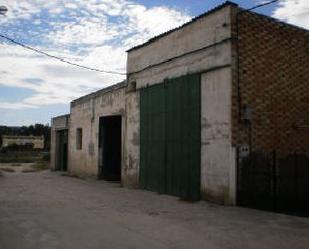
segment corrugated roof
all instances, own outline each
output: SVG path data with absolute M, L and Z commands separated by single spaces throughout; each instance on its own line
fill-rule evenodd
M 200 15 L 193 18 L 188 22 L 176 28 L 170 30 L 161 34 L 150 39 L 146 42 L 142 44 L 136 46 L 126 51 L 129 52 L 138 49 L 156 41 L 157 40 L 167 35 L 184 27 L 206 16 L 227 6 L 233 6 L 237 7 L 239 6 L 235 3 L 230 1 L 227 1 L 222 4 Z

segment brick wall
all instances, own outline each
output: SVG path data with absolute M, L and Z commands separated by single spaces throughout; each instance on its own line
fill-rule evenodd
M 234 40 L 233 52 L 234 62 L 233 89 L 233 144 L 251 144 L 252 151 L 265 153 L 276 150 L 284 154 L 294 152 L 309 153 L 309 32 L 303 29 L 297 28 L 251 12 L 243 12 L 238 15 L 238 49 L 237 45 L 237 34 L 236 15 L 233 16 L 233 25 L 232 25 Z M 251 111 L 252 115 L 251 124 L 241 121 L 244 112 L 239 112 L 245 104 Z M 237 72 L 237 57 L 239 66 Z

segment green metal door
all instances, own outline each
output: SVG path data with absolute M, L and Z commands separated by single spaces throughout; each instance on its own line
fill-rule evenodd
M 200 75 L 194 74 L 165 81 L 164 83 L 146 88 L 141 90 L 141 116 L 140 179 L 141 188 L 173 195 L 192 200 L 198 200 L 200 197 Z
M 142 188 L 154 191 L 164 192 L 165 186 L 164 174 L 165 154 L 164 148 L 165 138 L 165 93 L 164 85 L 162 84 L 156 86 L 147 88 L 142 90 L 141 97 L 141 145 L 140 149 L 141 155 L 140 183 Z

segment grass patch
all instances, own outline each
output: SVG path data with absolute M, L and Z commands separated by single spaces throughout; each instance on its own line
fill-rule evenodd
M 36 163 L 35 162 L 34 168 L 35 168 L 39 170 L 44 170 L 49 169 L 49 163 L 47 162 L 41 161 Z
M 24 152 L 26 151 L 21 152 L 21 151 L 8 151 L 4 153 L 0 153 L 0 163 L 33 163 L 39 160 L 43 157 L 46 156 L 41 153 L 43 152 L 32 151 Z
M 33 163 L 36 159 L 37 161 L 37 158 L 33 158 L 21 157 L 1 157 L 0 159 L 0 163 Z
M 33 165 L 29 167 L 24 167 L 22 170 L 23 173 L 27 173 L 40 171 L 45 170 L 50 168 L 50 162 L 49 164 L 50 156 L 48 152 L 36 151 L 8 151 L 4 153 L 0 153 L 0 163 L 9 163 L 13 166 L 23 166 L 20 164 L 25 163 L 32 163 Z M 10 172 L 15 172 L 14 168 L 5 167 L 3 171 Z
M 0 168 L 1 171 L 4 172 L 2 171 L 10 173 L 14 173 L 16 171 L 12 168 L 8 167 L 3 167 L 5 168 Z
M 44 161 L 39 161 L 35 163 L 35 164 L 28 168 L 23 169 L 21 172 L 24 173 L 30 173 L 37 172 L 49 169 L 49 163 Z
M 50 156 L 49 152 L 37 151 L 8 151 L 0 153 L 0 163 L 33 163 L 40 160 L 44 161 L 48 161 L 50 160 Z
M 50 156 L 49 152 L 35 151 L 8 151 L 4 153 L 0 153 L 0 163 L 9 163 L 13 165 L 11 166 L 21 166 L 21 163 L 31 163 L 35 164 L 31 167 L 36 171 L 45 170 L 49 168 L 49 164 Z
M 49 162 L 43 161 L 45 160 L 42 160 L 38 161 L 31 167 L 38 171 L 46 170 L 50 168 Z

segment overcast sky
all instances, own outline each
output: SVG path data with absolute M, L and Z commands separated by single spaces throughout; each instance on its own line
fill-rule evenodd
M 187 22 L 193 17 L 219 5 L 225 1 L 212 0 L 91 0 L 0 0 L 0 5 L 6 5 L 9 10 L 6 16 L 0 16 L 0 34 L 4 34 L 24 43 L 83 65 L 109 70 L 125 72 L 126 60 L 126 50 L 131 47 L 142 43 L 154 36 Z M 34 53 L 0 39 L 0 125 L 28 125 L 34 123 L 49 123 L 51 117 L 69 112 L 69 102 L 78 97 L 120 81 L 124 79 L 124 76 L 93 72 L 67 65 L 60 62 Z M 262 8 L 257 11 L 309 29 L 309 0 L 282 0 L 278 3 Z M 248 8 L 265 1 L 260 0 L 234 1 L 242 7 Z

